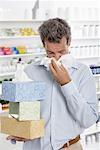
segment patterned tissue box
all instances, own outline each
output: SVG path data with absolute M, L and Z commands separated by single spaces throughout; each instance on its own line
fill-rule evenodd
M 25 121 L 19 121 L 13 118 L 9 118 L 8 116 L 0 116 L 0 132 L 6 134 L 15 136 L 24 138 L 29 139 L 34 139 L 39 138 L 44 136 L 44 121 L 43 119 L 39 120 Z
M 15 118 L 20 121 L 27 120 L 39 120 L 40 118 L 40 101 L 36 101 L 32 102 L 10 102 L 9 105 L 9 115 Z
M 2 83 L 2 99 L 8 101 L 16 102 L 27 101 L 42 100 L 46 99 L 45 98 L 46 88 L 46 84 L 44 82 L 40 81 L 34 81 L 20 82 L 4 81 Z

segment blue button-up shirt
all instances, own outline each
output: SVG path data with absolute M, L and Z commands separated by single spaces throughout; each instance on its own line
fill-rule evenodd
M 43 101 L 41 101 L 41 116 L 45 121 L 45 134 L 43 138 L 41 138 L 33 140 L 28 141 L 24 143 L 23 148 L 25 150 L 57 150 L 61 148 L 64 144 L 65 143 L 71 139 L 75 138 L 77 135 L 81 134 L 84 130 L 84 129 L 89 127 L 96 122 L 98 116 L 97 113 L 97 104 L 96 91 L 95 84 L 93 76 L 91 72 L 87 66 L 75 60 L 69 72 L 70 75 L 72 80 L 67 84 L 63 86 L 59 85 L 54 79 L 54 78 L 50 71 L 47 71 L 45 67 L 37 65 L 31 64 L 26 67 L 25 72 L 27 73 L 28 77 L 35 81 L 42 81 L 46 82 L 47 86 L 46 94 L 46 99 Z

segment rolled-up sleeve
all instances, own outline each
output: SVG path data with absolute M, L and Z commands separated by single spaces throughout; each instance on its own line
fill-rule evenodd
M 88 128 L 89 127 L 96 122 L 98 118 L 97 101 L 96 91 L 95 82 L 92 74 L 91 74 L 89 69 L 86 69 L 84 75 L 83 75 L 78 88 L 77 86 L 76 86 L 73 80 L 67 84 L 66 84 L 63 86 L 61 86 L 61 89 L 64 96 L 67 102 L 68 107 L 69 111 L 74 119 L 75 120 L 84 128 Z

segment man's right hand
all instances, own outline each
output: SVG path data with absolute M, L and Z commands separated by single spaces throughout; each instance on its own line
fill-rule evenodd
M 13 136 L 9 136 L 5 139 L 9 140 L 13 140 L 17 141 L 24 142 L 28 141 L 29 139 L 22 138 L 20 137 Z

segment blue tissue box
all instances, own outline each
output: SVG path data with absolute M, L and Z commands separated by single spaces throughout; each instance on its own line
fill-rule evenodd
M 44 100 L 45 98 L 46 88 L 46 84 L 44 82 L 40 81 L 35 81 L 19 82 L 7 81 L 3 81 L 2 84 L 2 99 L 8 101 L 16 102 L 20 102 L 24 101 L 23 102 L 27 101 L 28 103 L 29 101 Z

